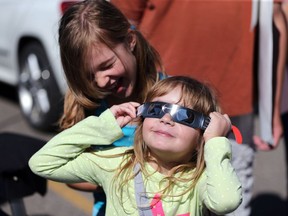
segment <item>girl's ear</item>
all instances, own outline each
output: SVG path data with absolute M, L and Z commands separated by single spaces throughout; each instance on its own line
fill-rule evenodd
M 131 51 L 132 52 L 133 52 L 136 45 L 136 35 L 134 31 L 130 31 L 128 34 L 128 44 Z

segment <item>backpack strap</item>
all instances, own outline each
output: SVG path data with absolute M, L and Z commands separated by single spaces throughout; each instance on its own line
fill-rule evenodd
M 136 175 L 134 180 L 135 188 L 135 197 L 139 214 L 141 216 L 153 216 L 152 211 L 150 206 L 148 197 L 147 197 L 144 185 L 142 174 L 139 163 L 137 163 L 134 168 L 134 172 Z

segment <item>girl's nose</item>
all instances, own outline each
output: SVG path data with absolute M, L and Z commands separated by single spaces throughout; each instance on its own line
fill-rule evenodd
M 168 124 L 172 126 L 175 124 L 175 123 L 172 118 L 172 116 L 168 113 L 164 114 L 164 115 L 160 120 L 161 123 Z
M 97 85 L 99 88 L 104 88 L 108 86 L 110 81 L 109 77 L 107 76 L 101 76 L 103 77 L 98 76 L 100 77 L 95 77 Z

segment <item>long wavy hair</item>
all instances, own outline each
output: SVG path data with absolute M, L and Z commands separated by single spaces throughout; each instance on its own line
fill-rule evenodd
M 213 88 L 192 78 L 181 76 L 173 76 L 160 81 L 152 87 L 152 88 L 148 93 L 145 102 L 151 102 L 154 98 L 166 95 L 169 92 L 173 91 L 173 89 L 180 87 L 182 95 L 179 101 L 181 105 L 192 109 L 207 115 L 211 112 L 216 111 L 220 112 L 221 111 L 216 98 Z M 163 190 L 158 192 L 163 196 L 169 195 L 174 196 L 181 196 L 194 188 L 205 168 L 204 157 L 204 144 L 203 133 L 199 128 L 200 139 L 194 152 L 191 156 L 191 160 L 187 163 L 178 165 L 173 168 L 170 173 L 162 182 L 169 182 L 165 186 Z M 121 200 L 123 197 L 123 192 L 129 181 L 135 177 L 133 170 L 136 164 L 140 164 L 142 174 L 143 173 L 147 176 L 149 175 L 145 168 L 145 163 L 153 160 L 150 156 L 150 151 L 143 139 L 143 135 L 142 131 L 144 119 L 139 119 L 139 124 L 135 133 L 135 137 L 134 148 L 126 151 L 122 156 L 124 155 L 124 159 L 120 165 L 114 181 L 117 181 L 118 193 Z M 173 185 L 178 182 L 187 182 L 188 188 L 182 193 L 175 195 L 169 194 L 173 187 Z M 175 177 L 176 172 L 181 174 L 193 170 L 192 174 L 185 178 L 179 175 L 181 177 Z
M 164 71 L 158 52 L 152 47 L 137 29 L 133 28 L 125 16 L 114 6 L 105 0 L 86 0 L 74 4 L 66 10 L 60 21 L 59 32 L 59 43 L 61 60 L 69 88 L 65 96 L 64 111 L 63 115 L 60 121 L 60 128 L 65 130 L 84 118 L 88 110 L 95 110 L 100 104 L 100 100 L 108 96 L 106 92 L 96 86 L 93 80 L 87 76 L 87 72 L 89 65 L 87 56 L 99 43 L 104 44 L 113 51 L 116 45 L 123 43 L 128 47 L 129 36 L 132 30 L 136 37 L 136 44 L 133 53 L 135 55 L 137 67 L 137 75 L 135 87 L 132 92 L 137 92 L 137 97 L 135 101 L 142 102 L 148 90 L 159 80 L 158 71 Z

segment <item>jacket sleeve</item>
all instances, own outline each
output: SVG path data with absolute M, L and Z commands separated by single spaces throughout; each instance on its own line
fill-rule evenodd
M 230 143 L 228 139 L 224 137 L 218 137 L 210 140 L 205 144 L 204 151 L 204 157 L 206 168 L 202 176 L 199 181 L 200 189 L 199 187 L 201 199 L 205 206 L 211 211 L 215 213 L 220 215 L 228 213 L 233 211 L 241 204 L 242 200 L 242 191 L 241 184 L 230 161 L 231 159 L 231 147 Z
M 97 157 L 98 151 L 96 155 L 86 150 L 92 145 L 108 145 L 112 143 L 123 136 L 122 132 L 113 115 L 110 110 L 105 110 L 99 117 L 91 116 L 83 120 L 72 127 L 60 133 L 53 138 L 29 159 L 29 165 L 32 171 L 36 174 L 48 179 L 62 182 L 71 183 L 81 182 L 85 181 L 98 183 L 97 174 L 97 169 L 101 163 L 105 163 L 105 159 Z

